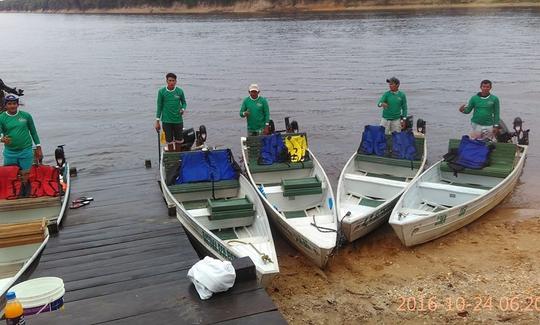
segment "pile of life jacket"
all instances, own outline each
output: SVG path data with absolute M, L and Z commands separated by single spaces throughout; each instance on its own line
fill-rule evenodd
M 445 155 L 443 159 L 447 162 L 449 167 L 453 170 L 455 174 L 465 168 L 474 169 L 481 169 L 489 165 L 489 160 L 490 154 L 493 148 L 492 144 L 484 140 L 472 139 L 467 135 L 462 136 L 458 149 L 451 149 L 450 152 Z
M 376 155 L 382 157 L 386 155 L 387 143 L 385 133 L 385 129 L 383 126 L 375 125 L 366 125 L 363 132 L 360 146 L 358 149 L 358 153 L 368 155 Z M 414 134 L 410 129 L 405 131 L 392 133 L 392 148 L 391 157 L 399 159 L 414 160 L 417 152 Z
M 306 154 L 307 152 L 307 141 L 304 134 L 287 135 L 284 142 L 281 133 L 276 133 L 262 137 L 260 155 L 258 159 L 258 165 L 270 165 L 274 163 L 293 162 L 293 163 L 305 161 L 308 157 Z
M 297 135 L 287 136 L 285 140 L 285 145 L 287 148 L 289 157 L 291 162 L 302 162 L 306 160 L 307 142 L 305 135 Z
M 215 182 L 217 181 L 238 179 L 239 175 L 239 169 L 232 156 L 230 149 L 225 149 L 221 150 L 184 152 L 183 151 L 180 155 L 181 162 L 176 180 L 176 184 L 211 181 Z
M 21 178 L 19 176 L 19 172 L 20 168 L 17 166 L 0 166 L 0 199 L 16 199 L 22 197 L 39 197 L 48 196 L 55 197 L 61 195 L 63 192 L 58 168 L 52 166 L 42 165 L 33 165 L 30 170 L 28 182 L 26 186 L 22 184 Z M 24 188 L 26 188 L 26 193 L 22 193 Z

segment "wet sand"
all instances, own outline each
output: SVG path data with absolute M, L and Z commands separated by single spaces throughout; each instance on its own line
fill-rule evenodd
M 280 243 L 279 254 L 281 272 L 267 289 L 280 310 L 291 324 L 357 324 L 361 323 L 380 324 L 485 323 L 538 324 L 540 320 L 540 247 L 538 241 L 540 230 L 540 208 L 516 208 L 512 195 L 519 195 L 519 190 L 513 192 L 503 203 L 475 222 L 440 239 L 410 249 L 402 245 L 389 225 L 385 225 L 364 238 L 342 246 L 324 271 L 312 266 L 308 260 L 286 245 Z M 277 237 L 276 242 L 283 241 Z

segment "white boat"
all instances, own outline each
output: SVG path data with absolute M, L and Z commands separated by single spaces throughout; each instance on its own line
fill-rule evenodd
M 69 202 L 70 188 L 71 190 L 69 164 L 63 160 L 60 167 L 54 167 L 59 169 L 60 179 L 59 184 L 62 189 L 57 196 L 46 196 L 22 198 L 4 200 L 0 200 L 0 224 L 8 224 L 32 221 L 46 219 L 50 234 L 57 233 L 66 214 Z
M 160 173 L 160 183 L 165 200 L 169 208 L 175 210 L 178 219 L 195 246 L 203 248 L 204 253 L 222 260 L 231 260 L 243 257 L 250 257 L 256 268 L 258 280 L 265 287 L 279 271 L 278 261 L 270 228 L 264 207 L 255 190 L 242 174 L 238 174 L 237 179 L 222 180 L 213 182 L 207 181 L 167 185 L 173 177 L 167 173 L 175 172 L 178 167 L 169 168 L 180 160 L 180 155 L 188 155 L 194 152 L 163 152 L 161 160 Z M 239 167 L 234 161 L 229 150 L 199 150 L 195 152 L 228 152 L 233 165 L 239 172 Z
M 259 156 L 262 136 L 241 137 L 241 143 L 244 165 L 251 183 L 257 189 L 269 216 L 281 233 L 301 252 L 321 268 L 327 264 L 330 255 L 336 246 L 338 225 L 333 193 L 329 180 L 323 169 L 311 151 L 307 150 L 306 160 L 302 162 L 290 163 L 275 163 L 271 165 L 259 165 L 257 161 Z M 303 133 L 282 133 L 283 138 L 294 135 L 306 135 Z
M 5 295 L 12 286 L 29 276 L 37 264 L 43 250 L 48 242 L 49 236 L 44 218 L 42 221 L 33 221 L 15 224 L 0 224 L 0 316 L 3 315 L 3 311 L 6 303 Z
M 432 166 L 410 184 L 392 212 L 389 222 L 400 239 L 407 247 L 423 243 L 438 238 L 458 229 L 474 221 L 500 203 L 514 188 L 522 171 L 529 146 L 509 143 L 496 143 L 496 148 L 492 152 L 490 158 L 490 165 L 481 169 L 466 169 L 455 174 L 449 167 L 446 162 L 442 160 Z M 448 148 L 458 148 L 460 140 L 452 139 Z
M 395 205 L 409 183 L 421 174 L 425 167 L 427 147 L 424 133 L 414 133 L 416 142 L 416 157 L 414 161 L 356 153 L 352 155 L 343 169 L 339 178 L 337 190 L 337 209 L 342 231 L 347 240 L 351 242 L 367 234 L 387 221 Z M 392 150 L 391 137 L 387 135 L 387 146 Z

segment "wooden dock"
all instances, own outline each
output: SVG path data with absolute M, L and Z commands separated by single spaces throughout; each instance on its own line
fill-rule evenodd
M 254 280 L 239 282 L 228 292 L 215 295 L 209 300 L 201 301 L 187 276 L 187 271 L 199 259 L 177 219 L 169 217 L 156 180 L 156 168 L 150 169 L 139 168 L 135 170 L 122 170 L 95 175 L 80 175 L 73 179 L 72 199 L 81 196 L 91 196 L 95 200 L 88 205 L 69 212 L 59 235 L 50 240 L 32 277 L 55 276 L 63 279 L 66 289 L 64 310 L 29 317 L 28 322 L 32 324 L 99 324 L 104 323 L 127 324 L 278 324 L 286 323 L 265 290 L 257 286 Z

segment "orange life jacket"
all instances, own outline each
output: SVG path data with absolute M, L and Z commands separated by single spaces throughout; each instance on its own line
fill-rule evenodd
M 50 196 L 55 197 L 60 195 L 62 191 L 62 187 L 60 183 L 59 176 L 59 169 L 55 167 L 51 166 L 43 165 L 35 165 L 30 168 L 29 180 L 31 188 L 31 197 L 35 197 Z
M 18 198 L 21 188 L 21 182 L 18 176 L 19 170 L 19 166 L 0 166 L 0 199 L 14 199 Z

